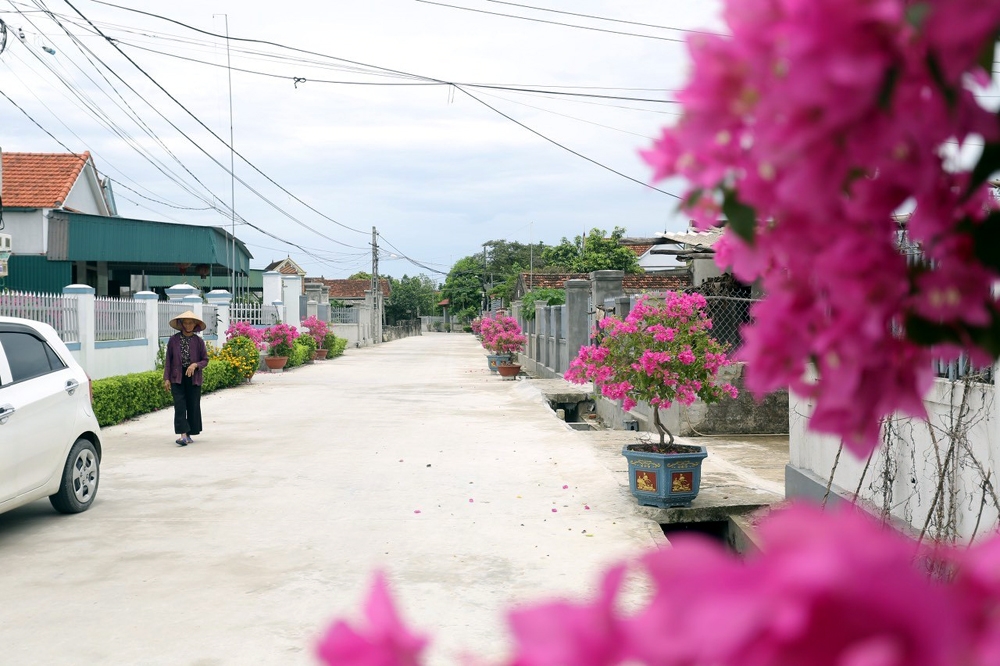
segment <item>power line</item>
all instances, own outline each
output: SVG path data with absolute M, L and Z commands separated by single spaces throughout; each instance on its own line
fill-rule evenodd
M 202 127 L 227 148 L 232 147 L 219 136 L 116 45 L 113 40 L 105 35 L 91 23 L 91 26 L 148 79 Z M 227 173 L 232 173 L 224 165 L 162 113 L 158 108 L 147 101 L 125 80 L 95 55 L 98 61 L 121 81 L 135 94 L 142 99 L 172 127 L 208 158 Z M 309 226 L 269 199 L 240 177 L 232 174 L 243 186 L 281 214 L 304 228 L 330 241 L 343 246 L 361 249 L 328 236 Z M 266 179 L 287 194 L 324 218 L 348 230 L 358 231 L 325 215 L 300 199 L 259 169 L 238 151 L 234 151 L 242 160 Z M 67 4 L 85 20 L 90 21 L 67 0 Z
M 575 16 L 610 22 L 632 25 L 683 32 L 712 35 L 725 36 L 720 33 L 652 24 L 598 16 L 551 9 L 510 2 L 502 0 L 486 0 L 493 3 L 558 14 Z
M 438 2 L 431 0 L 416 0 L 417 2 L 449 8 L 484 14 L 554 25 L 592 31 L 671 42 L 684 43 L 684 39 L 646 35 L 579 25 L 541 19 L 520 16 L 465 7 Z
M 93 116 L 97 122 L 116 135 L 165 176 L 193 196 L 216 209 L 214 205 L 183 182 L 165 166 L 143 147 L 121 127 L 92 100 L 88 99 L 77 87 L 68 82 L 57 72 L 52 68 L 45 56 L 40 56 L 25 45 L 28 51 L 66 87 L 77 99 L 76 103 L 85 112 Z M 135 117 L 131 118 L 152 138 L 156 141 L 203 187 L 211 194 L 210 190 L 172 154 L 162 141 L 153 132 L 138 119 L 137 114 L 129 107 Z M 82 143 L 87 143 L 62 121 L 60 114 L 56 114 L 34 91 L 33 87 L 28 85 L 8 66 L 11 72 L 39 102 L 44 107 L 72 134 Z M 162 202 L 166 205 L 175 208 L 185 208 L 174 204 Z M 88 76 L 89 80 L 100 90 L 104 92 L 96 82 Z M 129 177 L 119 170 L 125 179 Z M 90 151 L 95 155 L 100 156 L 96 151 Z M 105 160 L 108 165 L 114 166 L 111 162 Z M 14 54 L 14 58 L 20 59 Z M 135 185 L 142 187 L 139 183 Z M 145 198 L 149 197 L 139 194 Z
M 523 123 L 506 114 L 480 99 L 468 91 L 461 87 L 456 87 L 462 92 L 474 100 L 532 133 L 560 148 L 577 156 L 593 164 L 609 171 L 640 185 L 680 200 L 681 197 L 629 176 L 606 165 L 584 155 L 544 135 Z
M 285 244 L 295 248 L 323 263 L 330 265 L 335 268 L 329 261 L 317 255 L 310 250 L 298 244 L 279 237 L 252 223 L 242 218 L 241 219 L 246 225 L 271 238 Z M 39 123 L 0 88 L 0 95 L 5 98 L 34 124 L 42 131 L 55 141 L 65 150 L 69 153 L 81 157 L 75 153 L 59 139 L 43 126 Z
M 307 203 L 282 186 L 261 170 L 247 158 L 237 151 L 202 121 L 157 81 L 116 45 L 114 40 L 108 37 L 68 0 L 63 1 L 85 20 L 138 70 L 186 113 L 217 140 L 229 149 L 255 171 L 275 186 L 307 208 L 329 221 L 347 230 L 363 234 L 363 232 L 333 219 Z M 243 185 L 269 203 L 277 210 L 281 212 L 300 225 L 329 240 L 338 244 L 347 245 L 320 232 L 291 216 L 285 211 L 268 200 L 244 181 L 230 171 L 231 175 L 239 180 Z M 202 149 L 206 155 L 224 169 L 225 167 Z M 199 145 L 184 134 L 195 146 Z
M 568 148 L 487 104 L 456 84 L 429 77 L 412 74 L 392 69 L 362 63 L 265 40 L 234 37 L 231 40 L 250 43 L 259 43 L 289 50 L 295 52 L 304 53 L 375 70 L 420 80 L 431 81 L 459 87 L 463 92 L 504 118 L 530 131 L 541 138 L 556 145 L 581 158 L 640 185 L 675 198 L 680 199 L 677 195 L 670 193 L 626 175 L 578 152 Z M 222 35 L 210 32 L 161 15 L 134 9 L 101 0 L 91 0 L 96 3 L 152 17 L 182 26 L 196 32 L 222 39 Z M 175 99 L 119 48 L 115 45 L 114 41 L 102 32 L 68 0 L 64 1 L 105 39 L 166 94 Z M 174 100 L 179 105 L 200 124 L 205 125 L 182 105 L 178 101 Z M 221 141 L 217 135 L 206 127 L 211 134 Z M 646 100 L 661 102 L 663 100 Z M 359 233 L 366 233 L 355 229 Z

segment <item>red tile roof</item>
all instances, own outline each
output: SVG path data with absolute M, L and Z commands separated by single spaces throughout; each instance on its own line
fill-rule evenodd
M 360 279 L 319 279 L 317 280 L 310 280 L 307 282 L 325 284 L 329 289 L 329 297 L 332 299 L 363 299 L 366 291 L 370 289 L 371 284 L 370 280 Z M 380 284 L 383 296 L 388 297 L 391 291 L 388 279 L 380 279 Z
M 637 257 L 643 256 L 653 245 L 651 244 L 623 244 L 623 246 L 633 251 Z
M 646 273 L 644 274 L 626 274 L 623 279 L 623 291 L 630 294 L 656 291 L 685 289 L 691 286 L 691 275 L 662 275 L 654 273 Z
M 5 152 L 2 156 L 3 179 L 1 196 L 4 208 L 60 208 L 72 189 L 90 155 L 89 151 L 81 154 L 29 153 Z
M 527 273 L 521 273 L 521 281 L 525 289 L 529 289 L 529 283 L 531 289 L 565 289 L 565 280 L 574 279 L 588 279 L 587 273 L 537 273 L 533 274 Z

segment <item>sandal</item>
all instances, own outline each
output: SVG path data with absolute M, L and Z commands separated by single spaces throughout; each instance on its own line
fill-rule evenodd
M 180 446 L 185 446 L 190 442 L 186 438 L 182 437 L 175 441 L 176 444 Z
M 187 444 L 191 444 L 195 442 L 194 441 L 190 436 L 186 436 L 184 437 L 186 445 Z

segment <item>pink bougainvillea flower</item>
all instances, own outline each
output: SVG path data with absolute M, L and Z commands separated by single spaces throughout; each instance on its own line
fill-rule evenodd
M 397 612 L 383 574 L 379 572 L 375 576 L 364 607 L 366 626 L 356 628 L 342 620 L 335 621 L 317 646 L 317 654 L 323 662 L 332 666 L 418 666 L 422 663 L 420 656 L 429 641 L 425 637 L 412 633 L 402 622 Z
M 657 587 L 651 604 L 631 622 L 626 632 L 630 644 L 642 663 L 730 666 L 942 666 L 965 663 L 961 657 L 969 642 L 964 609 L 953 587 L 931 579 L 919 565 L 917 544 L 857 510 L 827 511 L 808 505 L 797 505 L 775 513 L 760 525 L 763 552 L 742 561 L 702 538 L 672 538 L 673 547 L 647 556 L 643 562 Z
M 509 615 L 509 621 L 516 643 L 516 656 L 509 662 L 509 666 L 610 666 L 623 663 L 628 648 L 614 607 L 627 569 L 621 564 L 612 568 L 604 575 L 598 599 L 591 603 L 578 604 L 560 601 L 514 610 Z

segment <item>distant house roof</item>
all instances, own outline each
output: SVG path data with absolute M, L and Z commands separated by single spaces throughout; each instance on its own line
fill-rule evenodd
M 647 292 L 684 289 L 691 286 L 691 276 L 689 272 L 685 271 L 671 274 L 658 273 L 630 274 L 625 275 L 623 279 L 623 291 L 627 294 L 633 294 Z
M 721 237 L 723 232 L 722 228 L 715 228 L 703 232 L 694 230 L 690 230 L 683 232 L 663 232 L 656 235 L 659 237 L 667 240 L 661 242 L 671 242 L 679 243 L 705 250 L 710 250 Z
M 439 307 L 446 307 L 450 305 L 450 299 L 445 298 L 436 305 Z
M 92 159 L 89 151 L 81 154 L 63 153 L 31 153 L 3 152 L 2 157 L 3 182 L 1 195 L 4 208 L 54 209 L 62 207 L 85 166 Z
M 329 297 L 336 300 L 355 299 L 364 299 L 366 291 L 370 290 L 372 281 L 365 279 L 315 279 L 308 282 L 325 284 L 329 289 Z M 383 296 L 387 297 L 391 294 L 390 282 L 386 279 L 380 279 L 380 285 Z
M 306 272 L 288 256 L 284 259 L 272 262 L 264 269 L 265 272 L 270 271 L 278 272 L 285 275 L 296 275 L 305 276 Z

